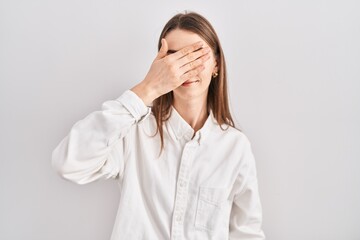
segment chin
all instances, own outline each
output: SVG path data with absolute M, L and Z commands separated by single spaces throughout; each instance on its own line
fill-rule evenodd
M 187 101 L 191 99 L 200 98 L 204 96 L 205 96 L 205 100 L 206 99 L 208 91 L 207 90 L 196 88 L 198 89 L 193 88 L 189 88 L 180 86 L 175 90 L 174 91 L 174 98 L 179 99 L 177 100 Z

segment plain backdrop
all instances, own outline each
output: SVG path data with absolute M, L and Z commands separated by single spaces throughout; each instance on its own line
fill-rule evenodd
M 95 110 L 99 110 L 104 101 L 114 99 L 143 79 L 157 52 L 158 36 L 165 23 L 174 15 L 185 10 L 197 11 L 209 19 L 217 31 L 223 46 L 228 67 L 230 103 L 237 125 L 250 138 L 257 163 L 259 188 L 263 209 L 263 227 L 268 240 L 360 240 L 360 234 L 360 50 L 360 1 L 313 0 L 293 1 L 284 0 L 264 1 L 250 0 L 228 1 L 165 1 L 75 0 L 51 1 L 43 0 L 0 0 L 0 145 L 1 149 L 0 174 L 0 239 L 13 240 L 109 240 L 120 196 L 116 181 L 100 181 L 81 186 L 62 180 L 51 167 L 51 152 L 67 134 L 73 124 Z

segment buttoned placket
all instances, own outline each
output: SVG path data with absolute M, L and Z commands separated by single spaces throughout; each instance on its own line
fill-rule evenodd
M 197 149 L 200 143 L 199 141 L 200 137 L 200 132 L 197 132 L 194 138 L 186 143 L 184 147 L 181 159 L 177 183 L 175 201 L 173 216 L 172 221 L 171 239 L 174 240 L 182 239 L 184 216 L 187 205 L 188 193 L 188 184 L 190 176 L 190 171 L 194 156 Z

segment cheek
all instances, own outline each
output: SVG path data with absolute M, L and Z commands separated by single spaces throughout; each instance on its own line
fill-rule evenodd
M 211 79 L 211 78 L 213 71 L 213 70 L 215 66 L 215 62 L 213 58 L 210 59 L 206 62 L 204 64 L 205 68 L 200 74 L 201 77 L 207 80 L 207 79 Z
M 210 68 L 206 68 L 199 74 L 201 79 L 203 80 L 207 80 L 211 79 L 212 72 Z

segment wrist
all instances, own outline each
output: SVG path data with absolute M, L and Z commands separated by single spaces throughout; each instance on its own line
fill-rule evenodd
M 151 104 L 156 97 L 155 95 L 154 89 L 148 86 L 144 82 L 140 82 L 140 83 L 136 85 L 132 88 L 130 90 L 134 92 L 138 97 L 142 99 L 145 105 L 147 106 L 151 105 Z

